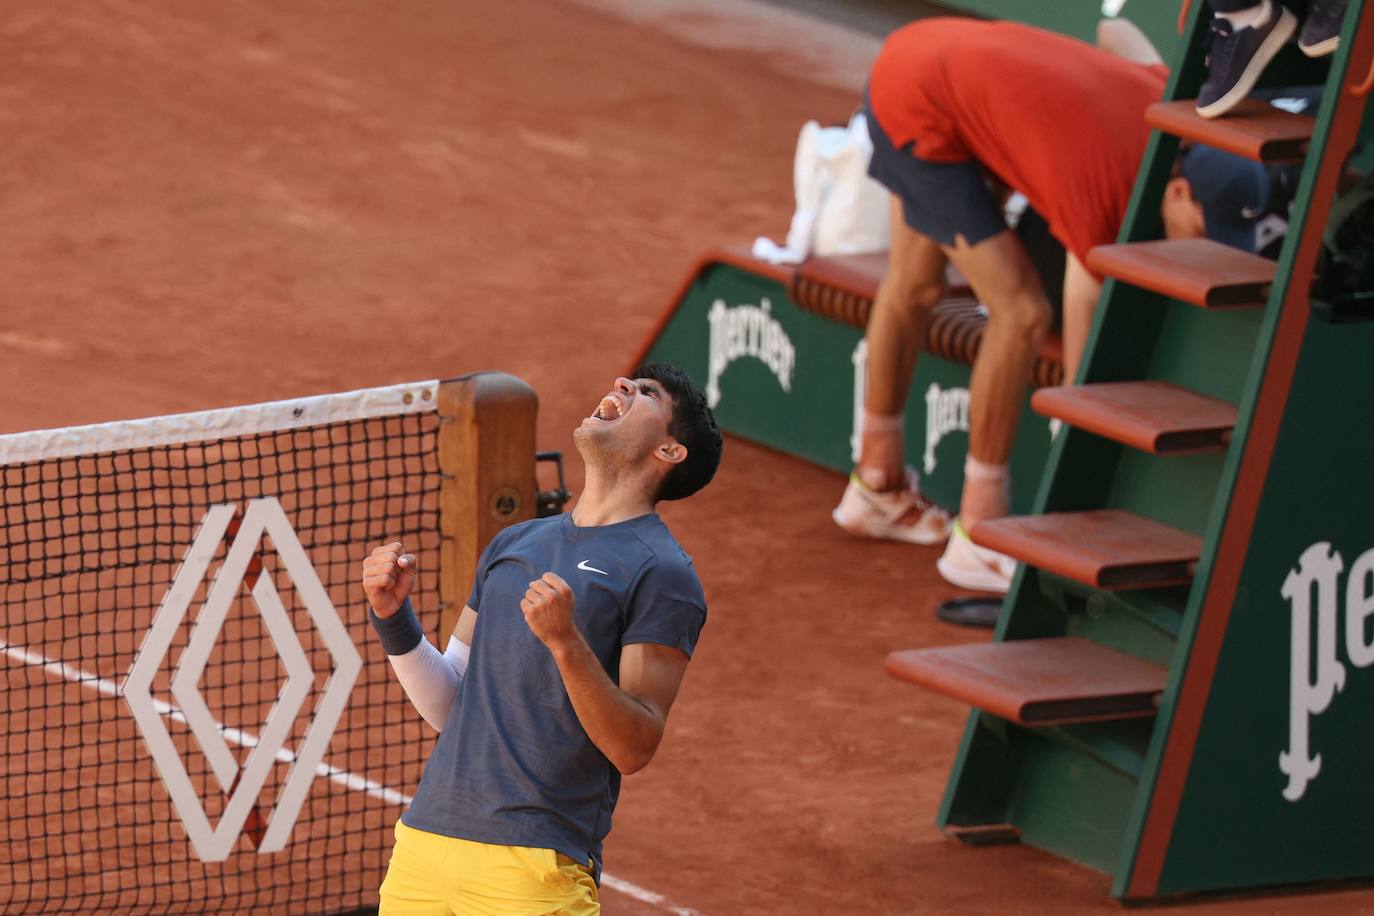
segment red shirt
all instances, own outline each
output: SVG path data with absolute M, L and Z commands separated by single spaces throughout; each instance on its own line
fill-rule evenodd
M 960 18 L 932 18 L 911 23 L 889 36 L 872 70 L 868 92 L 873 115 L 898 149 L 915 140 L 915 154 L 922 160 L 946 163 L 976 160 L 1027 199 L 1045 217 L 1054 236 L 1082 262 L 1091 247 L 1116 241 L 1149 133 L 1142 116 L 1147 105 L 1161 98 L 1167 70 L 1129 62 L 1072 38 L 1010 22 L 989 22 Z

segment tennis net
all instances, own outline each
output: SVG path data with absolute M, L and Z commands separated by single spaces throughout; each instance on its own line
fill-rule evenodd
M 434 738 L 410 710 L 367 626 L 358 584 L 360 560 L 372 546 L 398 536 L 422 556 L 435 557 L 441 540 L 438 381 L 319 397 L 103 425 L 0 436 L 0 603 L 3 607 L 0 658 L 6 690 L 0 704 L 0 775 L 5 809 L 0 834 L 0 912 L 169 912 L 254 911 L 332 913 L 374 907 L 396 822 Z M 416 606 L 436 607 L 438 562 L 421 563 Z

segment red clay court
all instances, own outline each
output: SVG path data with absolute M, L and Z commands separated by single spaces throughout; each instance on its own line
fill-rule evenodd
M 792 210 L 790 165 L 798 127 L 807 119 L 842 122 L 854 107 L 866 62 L 856 39 L 825 69 L 813 65 L 835 33 L 790 17 L 754 47 L 723 48 L 711 37 L 731 31 L 730 5 L 631 21 L 608 9 L 568 2 L 370 3 L 354 0 L 184 5 L 163 0 L 102 0 L 73 7 L 15 0 L 0 15 L 0 205 L 3 209 L 0 375 L 7 384 L 0 431 L 13 432 L 258 402 L 499 369 L 526 380 L 540 393 L 539 447 L 565 451 L 574 493 L 582 474 L 569 435 L 640 344 L 698 251 L 784 230 Z M 932 825 L 967 708 L 887 678 L 882 660 L 892 649 L 969 642 L 971 632 L 936 622 L 930 609 L 955 592 L 933 572 L 938 549 L 862 542 L 840 533 L 828 516 L 844 485 L 840 476 L 732 438 L 718 480 L 699 497 L 662 513 L 697 563 L 711 606 L 709 622 L 654 765 L 627 782 L 606 849 L 607 886 L 606 913 L 1114 913 L 1106 878 L 1027 847 L 966 848 Z M 1374 908 L 1368 890 L 1188 903 L 1170 913 L 1360 913 Z

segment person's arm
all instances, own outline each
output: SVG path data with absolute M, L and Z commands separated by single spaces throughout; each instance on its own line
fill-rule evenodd
M 394 542 L 375 549 L 364 563 L 363 587 L 371 607 L 370 618 L 399 682 L 415 709 L 435 731 L 442 731 L 465 673 L 477 613 L 471 607 L 465 606 L 443 655 L 426 637 L 408 598 L 414 584 L 415 556 L 403 553 L 401 542 Z
M 591 740 L 622 774 L 628 775 L 641 769 L 650 762 L 663 736 L 668 714 L 676 696 L 690 657 L 680 649 L 649 643 L 630 644 L 622 647 L 618 686 L 612 681 L 576 627 L 573 616 L 574 600 L 570 587 L 555 573 L 545 573 L 541 579 L 533 581 L 520 605 L 532 632 L 548 647 L 555 660 L 576 715 Z

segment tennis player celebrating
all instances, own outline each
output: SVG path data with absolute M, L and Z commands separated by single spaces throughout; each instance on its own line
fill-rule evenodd
M 703 592 L 691 562 L 653 509 L 657 500 L 686 498 L 709 482 L 719 463 L 723 440 L 704 397 L 683 371 L 652 364 L 617 382 L 572 435 L 586 466 L 585 488 L 572 513 L 513 525 L 496 536 L 480 558 L 471 595 L 443 655 L 426 639 L 409 600 L 417 562 L 398 541 L 377 547 L 363 564 L 363 583 L 375 628 L 405 692 L 421 716 L 440 733 L 410 808 L 397 823 L 392 858 L 380 890 L 381 914 L 596 914 L 603 839 L 609 831 L 622 776 L 643 768 L 653 757 L 707 612 Z

